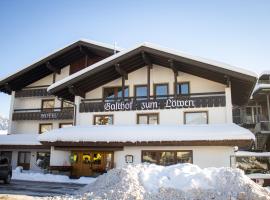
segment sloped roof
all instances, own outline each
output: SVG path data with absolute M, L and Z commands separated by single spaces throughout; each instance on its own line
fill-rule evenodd
M 49 62 L 54 66 L 59 69 L 63 68 L 73 60 L 77 59 L 82 56 L 81 48 L 83 48 L 87 51 L 94 53 L 101 56 L 105 58 L 114 54 L 114 51 L 120 51 L 120 48 L 114 49 L 114 46 L 94 41 L 91 40 L 81 39 L 66 46 L 44 57 L 30 65 L 29 65 L 10 75 L 0 81 L 0 91 L 10 94 L 12 90 L 18 90 L 46 76 L 52 73 L 52 71 L 46 67 L 46 63 Z
M 115 69 L 115 64 L 120 64 L 121 68 L 128 73 L 146 65 L 145 60 L 142 55 L 142 51 L 148 57 L 148 61 L 155 64 L 167 67 L 170 67 L 168 60 L 173 60 L 176 69 L 178 70 L 221 83 L 226 85 L 226 77 L 229 77 L 232 84 L 233 103 L 237 105 L 243 104 L 247 102 L 255 85 L 258 75 L 252 72 L 223 63 L 189 55 L 173 50 L 148 43 L 144 43 L 133 48 L 126 50 L 100 61 L 50 86 L 47 90 L 51 93 L 66 99 L 71 99 L 74 97 L 69 92 L 67 86 L 73 86 L 84 92 L 90 91 L 95 88 L 120 77 L 120 76 Z

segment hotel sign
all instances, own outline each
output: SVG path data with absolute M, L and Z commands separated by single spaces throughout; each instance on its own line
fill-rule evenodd
M 218 95 L 216 96 L 204 96 L 188 97 L 153 99 L 149 100 L 145 99 L 141 100 L 137 100 L 135 99 L 127 101 L 103 101 L 102 99 L 98 102 L 91 102 L 85 101 L 80 104 L 80 112 L 105 112 L 120 111 L 143 110 L 169 109 L 193 108 L 208 107 L 225 107 L 225 95 Z
M 145 101 L 139 102 L 141 101 L 119 102 L 110 102 L 104 103 L 104 111 L 119 111 L 138 110 L 143 110 L 162 109 L 181 108 L 186 108 L 195 107 L 195 105 L 194 100 L 182 100 L 172 99 L 169 99 L 165 100 L 165 103 L 160 101 Z

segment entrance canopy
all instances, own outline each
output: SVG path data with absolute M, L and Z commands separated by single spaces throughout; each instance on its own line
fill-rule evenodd
M 151 66 L 154 64 L 170 68 L 175 71 L 180 71 L 197 76 L 223 84 L 227 84 L 231 83 L 232 89 L 232 100 L 234 104 L 241 105 L 247 102 L 255 85 L 257 79 L 257 75 L 249 71 L 222 63 L 188 55 L 169 49 L 148 43 L 144 43 L 136 47 L 116 54 L 98 62 L 52 85 L 48 88 L 48 92 L 65 99 L 73 100 L 74 96 L 74 90 L 73 92 L 68 88 L 76 88 L 77 94 L 79 96 L 84 96 L 86 92 L 90 91 L 109 82 L 119 78 L 124 74 L 125 75 L 145 66 Z
M 254 135 L 248 130 L 234 124 L 209 124 L 207 125 L 132 125 L 128 126 L 112 125 L 100 126 L 94 125 L 84 126 L 80 126 L 58 129 L 45 133 L 39 136 L 39 141 L 43 144 L 54 146 L 102 146 L 106 147 L 111 146 L 154 146 L 167 145 L 198 146 L 235 146 L 246 147 L 250 146 L 255 139 Z

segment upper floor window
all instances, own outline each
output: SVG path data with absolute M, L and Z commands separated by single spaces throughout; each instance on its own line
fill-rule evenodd
M 113 115 L 95 115 L 94 118 L 94 125 L 112 125 L 113 123 Z
M 168 95 L 168 84 L 155 84 L 154 86 L 155 96 L 160 98 L 164 97 L 163 98 Z
M 136 85 L 134 88 L 135 94 L 133 95 L 137 98 L 136 99 L 142 100 L 146 98 L 147 96 L 147 94 L 148 90 L 147 85 Z
M 182 83 L 178 83 L 177 86 L 177 94 L 180 95 L 185 95 L 190 93 L 190 89 L 189 84 L 188 82 L 184 82 Z
M 54 109 L 55 104 L 55 100 L 53 99 L 44 99 L 43 101 L 42 99 L 42 103 L 41 107 L 42 105 L 42 110 L 46 110 L 44 111 L 49 110 L 50 111 Z
M 72 103 L 71 102 L 63 101 L 62 102 L 62 108 L 73 108 L 74 107 Z
M 150 114 L 138 114 L 137 117 L 137 124 L 159 124 L 159 118 L 157 113 L 152 113 Z
M 205 111 L 201 111 L 203 112 L 185 112 L 184 115 L 184 123 L 187 124 L 208 124 L 208 113 Z
M 122 87 L 107 87 L 109 88 L 104 88 L 103 93 L 103 98 L 108 100 L 109 99 L 120 98 L 122 97 Z M 124 90 L 125 94 L 124 93 L 125 97 L 128 97 L 129 95 L 129 90 L 128 86 L 125 86 L 125 92 Z
M 41 134 L 49 131 L 53 129 L 53 124 L 51 123 L 47 123 L 49 124 L 40 124 L 39 127 L 39 134 Z
M 72 127 L 73 125 L 73 123 L 60 123 L 59 125 L 59 129 L 60 128 Z

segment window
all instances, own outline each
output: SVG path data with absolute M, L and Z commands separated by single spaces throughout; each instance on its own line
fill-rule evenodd
M 103 98 L 109 100 L 113 100 L 115 98 L 121 98 L 122 96 L 122 87 L 110 87 L 108 88 L 104 88 L 103 93 Z M 125 88 L 125 97 L 128 97 L 129 95 L 129 89 L 127 85 Z
M 184 123 L 187 124 L 208 124 L 208 113 L 206 112 L 185 112 L 184 115 Z
M 158 99 L 166 98 L 166 97 L 168 94 L 168 84 L 156 84 L 154 85 L 155 91 L 155 96 L 158 97 L 160 98 Z
M 43 169 L 47 169 L 49 167 L 50 161 L 50 152 L 37 152 L 36 162 L 39 167 Z
M 40 134 L 44 133 L 53 129 L 53 124 L 51 123 L 47 124 L 40 124 L 39 127 L 39 134 Z
M 18 152 L 18 163 L 23 164 L 29 164 L 30 162 L 30 152 Z
M 94 117 L 94 125 L 112 125 L 113 123 L 113 116 L 111 115 L 97 115 L 95 116 Z
M 142 151 L 142 162 L 154 163 L 159 165 L 163 165 L 166 166 L 175 164 L 180 163 L 192 163 L 193 161 L 192 156 L 193 158 L 192 151 L 186 150 L 188 151 Z
M 177 86 L 177 94 L 180 95 L 185 95 L 190 93 L 189 84 L 188 82 L 183 82 L 185 83 L 178 83 Z
M 137 117 L 137 124 L 159 124 L 159 117 L 157 113 L 153 113 L 155 114 L 138 114 Z
M 71 102 L 63 101 L 62 102 L 62 108 L 73 108 L 74 107 L 72 103 Z
M 60 123 L 59 125 L 59 129 L 60 128 L 72 127 L 73 125 L 73 123 Z
M 45 111 L 52 111 L 53 109 L 55 104 L 55 100 L 53 99 L 45 99 L 47 100 L 42 100 L 42 110 Z
M 135 96 L 137 100 L 145 100 L 148 94 L 147 95 L 148 90 L 147 85 L 138 85 L 134 87 L 135 94 L 133 95 Z

